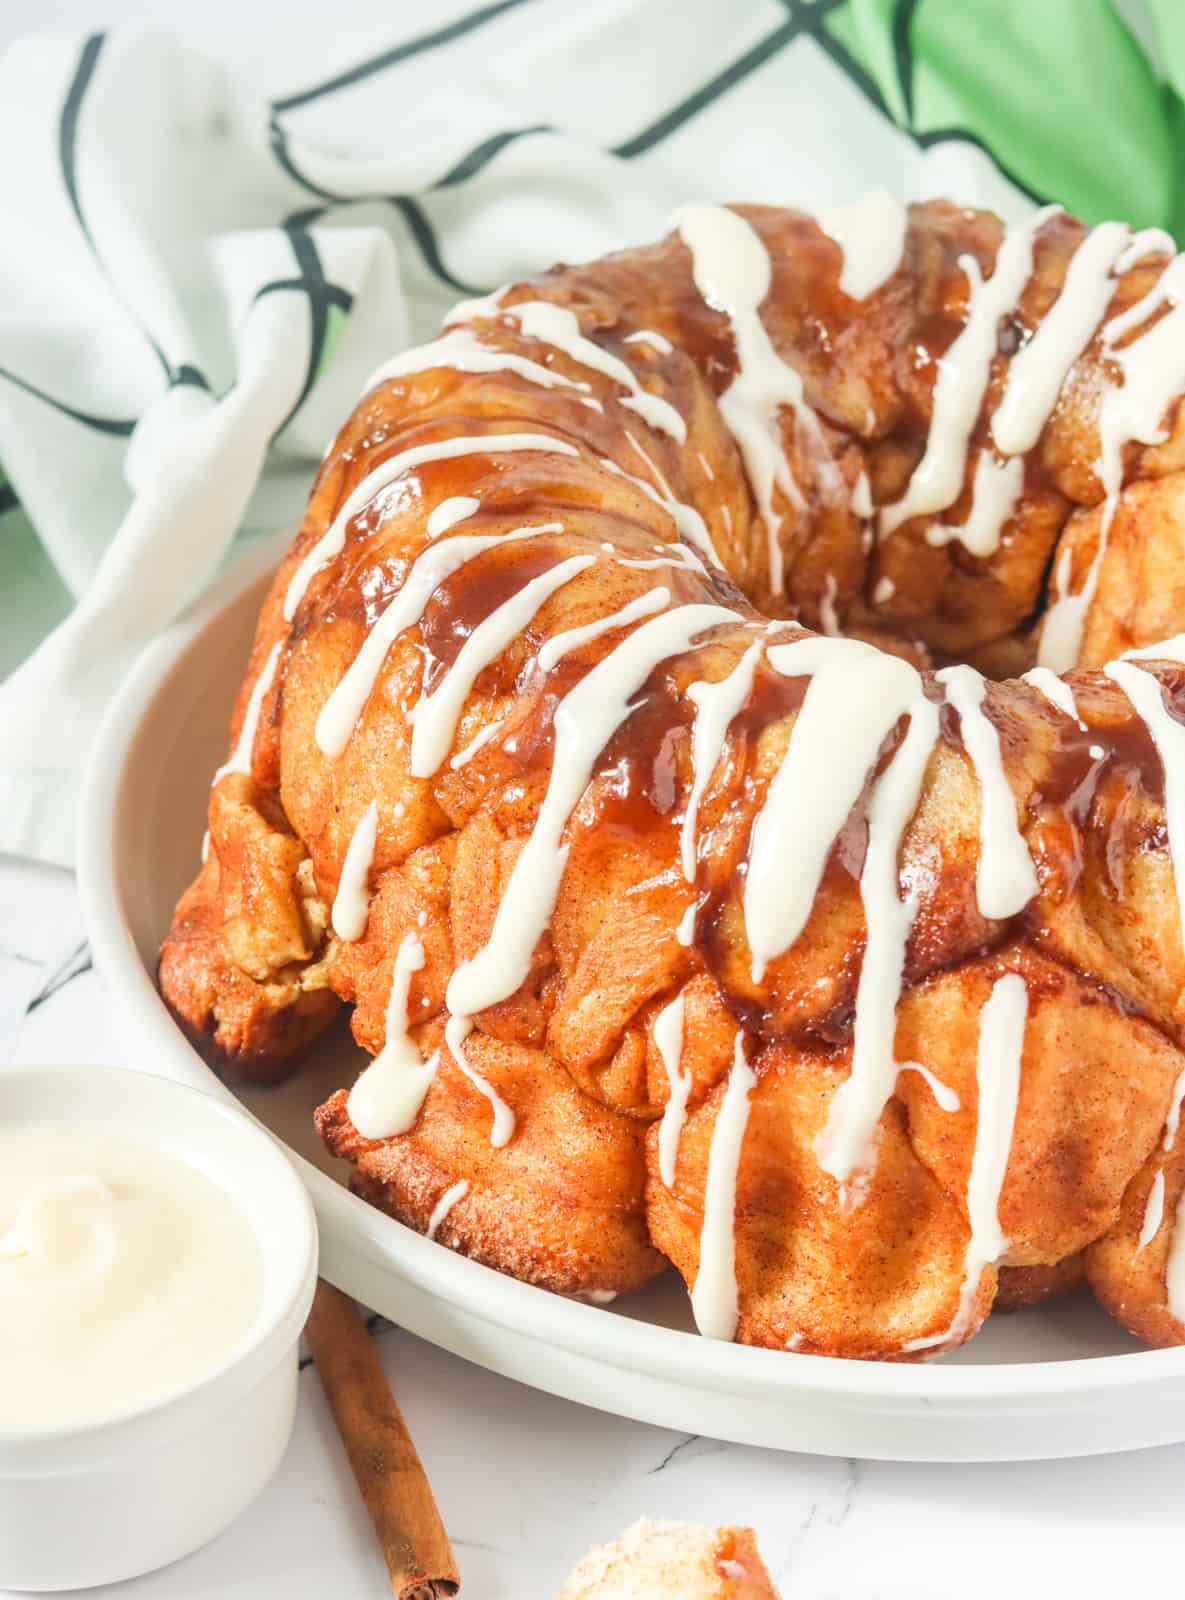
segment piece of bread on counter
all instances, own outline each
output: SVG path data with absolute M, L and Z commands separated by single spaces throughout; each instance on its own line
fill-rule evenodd
M 594 1547 L 571 1573 L 556 1600 L 780 1600 L 759 1554 L 752 1529 L 727 1526 L 714 1530 L 692 1524 L 642 1519 L 629 1528 L 618 1542 Z

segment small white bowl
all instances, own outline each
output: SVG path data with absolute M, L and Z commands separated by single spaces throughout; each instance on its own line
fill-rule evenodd
M 0 1072 L 0 1124 L 47 1122 L 108 1128 L 191 1164 L 228 1191 L 258 1241 L 264 1279 L 258 1315 L 235 1351 L 219 1367 L 165 1400 L 80 1427 L 0 1427 L 0 1588 L 55 1590 L 105 1584 L 156 1569 L 200 1547 L 222 1531 L 262 1489 L 282 1458 L 291 1434 L 296 1406 L 298 1342 L 315 1290 L 317 1267 L 317 1230 L 307 1193 L 280 1148 L 254 1120 L 225 1100 L 156 1076 L 117 1068 L 43 1067 Z

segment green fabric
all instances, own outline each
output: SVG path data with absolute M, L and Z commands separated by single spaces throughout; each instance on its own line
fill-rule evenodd
M 331 359 L 335 347 L 348 321 L 349 313 L 336 304 L 331 304 L 328 308 L 326 319 L 326 329 L 315 376 L 320 377 Z
M 1159 64 L 1164 77 L 1173 165 L 1171 179 L 1171 212 L 1170 229 L 1180 238 L 1185 230 L 1185 7 L 1180 0 L 1145 0 L 1145 8 L 1155 28 Z
M 1159 64 L 1169 80 L 1162 83 L 1114 0 L 847 0 L 822 23 L 835 43 L 870 80 L 894 122 L 922 140 L 939 132 L 960 131 L 985 147 L 1009 176 L 1039 199 L 1053 198 L 1091 223 L 1113 218 L 1179 230 L 1185 217 L 1185 9 L 1182 0 L 1145 0 L 1157 38 Z
M 823 24 L 827 32 L 847 53 L 853 62 L 870 77 L 893 120 L 903 127 L 910 126 L 897 67 L 893 36 L 894 15 L 898 8 L 898 0 L 846 0 L 838 8 L 827 14 Z
M 4 596 L 4 624 L 0 631 L 0 678 L 10 672 L 28 655 L 48 629 L 62 620 L 70 611 L 73 600 L 22 508 L 9 502 L 6 496 L 7 511 L 0 515 L 0 570 L 3 574 Z

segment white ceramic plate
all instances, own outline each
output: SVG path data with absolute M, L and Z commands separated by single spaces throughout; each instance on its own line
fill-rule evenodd
M 692 1332 L 683 1289 L 674 1274 L 609 1308 L 591 1308 L 518 1283 L 448 1251 L 371 1208 L 342 1187 L 343 1165 L 326 1158 L 311 1128 L 311 1111 L 333 1088 L 350 1081 L 364 1058 L 343 1027 L 291 1083 L 279 1090 L 245 1092 L 241 1100 L 294 1151 L 319 1216 L 324 1276 L 405 1327 L 471 1361 L 567 1398 L 675 1429 L 766 1446 L 884 1459 L 961 1461 L 1035 1458 L 1111 1451 L 1185 1440 L 1185 1350 L 1143 1351 L 1086 1296 L 991 1320 L 982 1334 L 950 1360 L 924 1365 L 853 1363 L 702 1341 Z M 210 775 L 224 755 L 228 714 L 246 660 L 258 606 L 280 546 L 275 541 L 250 553 L 191 615 L 145 652 L 116 699 L 99 738 L 82 798 L 79 841 L 80 889 L 97 963 L 133 1030 L 127 1065 L 144 1066 L 226 1094 L 169 1016 L 153 985 L 156 957 L 177 897 L 196 871 Z

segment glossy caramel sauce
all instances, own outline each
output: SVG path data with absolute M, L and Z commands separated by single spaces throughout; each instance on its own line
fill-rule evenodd
M 617 387 L 586 368 L 579 375 L 602 410 L 584 406 L 577 391 L 549 388 L 545 422 L 538 421 L 538 389 L 513 373 L 477 376 L 443 370 L 399 380 L 416 420 L 400 425 L 387 401 L 368 400 L 335 462 L 330 516 L 368 471 L 412 445 L 460 433 L 541 430 L 580 445 L 583 463 L 547 455 L 481 455 L 427 463 L 378 493 L 349 523 L 344 553 L 310 585 L 293 637 L 321 615 L 371 628 L 400 587 L 422 543 L 423 507 L 458 495 L 477 498 L 481 507 L 461 532 L 564 518 L 566 509 L 587 512 L 629 488 L 587 463 L 602 455 L 642 481 L 654 483 L 653 470 L 623 442 L 625 429 L 636 430 L 676 498 L 692 498 L 685 472 L 693 441 L 681 452 L 621 406 Z M 964 327 L 969 299 L 968 254 L 989 277 L 1003 232 L 996 219 L 937 202 L 915 211 L 902 268 L 869 305 L 855 305 L 838 287 L 840 252 L 808 217 L 741 207 L 770 250 L 774 285 L 762 313 L 775 347 L 800 373 L 836 452 L 867 441 L 892 442 L 895 459 L 860 456 L 879 499 L 900 491 L 925 447 L 939 362 Z M 582 333 L 634 367 L 693 424 L 702 386 L 717 400 L 737 377 L 737 358 L 727 316 L 703 300 L 691 280 L 690 254 L 678 236 L 586 267 L 559 267 L 505 293 L 502 305 L 549 298 L 577 312 Z M 1096 801 L 1119 786 L 1163 807 L 1162 766 L 1142 721 L 1129 713 L 1081 731 L 1008 685 L 990 688 L 983 710 L 997 731 L 1009 776 L 1034 757 L 1027 729 L 1034 715 L 1057 725 L 1025 803 L 1026 828 L 1045 894 L 1072 895 L 1083 871 L 1085 835 L 1101 828 L 1112 893 L 1125 893 L 1123 862 L 1133 846 L 1128 805 Z M 701 808 L 694 949 L 748 1028 L 768 1024 L 724 974 L 722 919 L 742 891 L 751 828 L 769 780 L 756 774 L 759 741 L 798 713 L 808 680 L 783 677 L 762 660 Z M 675 659 L 656 670 L 604 751 L 568 827 L 629 841 L 665 830 L 673 858 L 690 762 L 691 709 L 683 692 L 688 670 Z M 597 547 L 561 532 L 485 552 L 441 583 L 417 628 L 425 659 L 421 693 L 431 693 L 477 626 L 527 582 L 567 556 Z M 529 710 L 498 759 L 503 769 L 527 775 L 549 762 L 556 705 L 610 644 L 565 658 L 542 684 L 518 641 L 474 687 L 517 688 Z M 1036 241 L 1033 272 L 1017 307 L 999 324 L 995 362 L 969 446 L 968 464 L 989 441 L 987 418 L 1001 395 L 1008 359 L 1024 347 L 1054 300 L 1083 225 L 1060 215 L 1045 223 Z M 1011 521 L 998 553 L 977 558 L 953 541 L 941 553 L 951 571 L 976 575 L 1004 571 L 1014 539 L 1035 540 L 1037 581 L 1011 604 L 1027 629 L 1040 612 L 1052 552 L 1070 506 L 1056 468 L 1036 449 L 1026 457 L 1020 505 L 1045 497 L 1054 514 L 1034 533 Z M 888 741 L 827 857 L 821 893 L 857 896 L 867 843 L 867 811 L 872 789 L 904 736 L 903 722 Z M 734 561 L 728 574 L 638 573 L 639 581 L 668 584 L 678 601 L 712 599 L 756 616 L 743 591 L 770 605 Z M 642 520 L 632 525 L 616 507 L 605 538 L 638 558 L 654 551 L 653 505 L 636 497 Z M 574 375 L 578 369 L 561 351 L 523 335 L 504 317 L 497 338 L 538 364 Z M 930 969 L 942 940 L 924 906 L 906 952 L 908 982 Z M 960 759 L 968 760 L 959 717 L 930 676 L 924 692 L 939 704 L 940 741 Z M 818 1038 L 838 1044 L 850 1035 L 851 1007 L 847 1001 L 811 1024 Z M 1117 289 L 1116 304 L 1130 304 L 1155 275 L 1140 267 Z M 671 353 L 624 342 L 638 328 L 652 329 L 674 343 Z M 983 930 L 984 945 L 1008 939 L 1021 916 Z M 844 392 L 856 373 L 867 403 L 856 416 Z M 750 527 L 733 532 L 757 544 L 765 535 L 750 503 Z M 946 516 L 958 523 L 971 508 L 968 486 Z M 1163 828 L 1134 842 L 1138 849 L 1164 849 Z M 846 957 L 853 984 L 862 953 L 858 944 Z M 886 610 L 908 616 L 907 594 Z M 942 898 L 934 884 L 923 884 L 922 900 Z M 949 885 L 948 906 L 971 891 Z M 1177 673 L 1172 693 L 1185 695 L 1185 673 Z M 1102 360 L 1094 346 L 1082 363 Z

